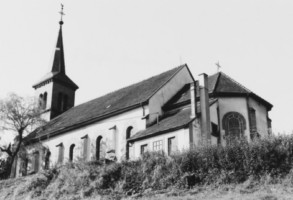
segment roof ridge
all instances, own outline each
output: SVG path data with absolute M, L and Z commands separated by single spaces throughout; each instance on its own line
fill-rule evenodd
M 164 82 L 161 86 L 157 88 L 157 90 L 152 93 L 147 99 L 149 99 L 160 89 L 168 82 L 180 71 L 183 67 L 188 67 L 186 63 L 182 65 L 181 65 L 170 70 L 167 71 L 169 71 L 173 70 L 177 68 L 177 69 L 169 78 L 169 79 Z
M 212 93 L 213 93 L 215 89 L 218 84 L 219 80 L 219 78 L 221 75 L 220 71 L 219 73 L 218 71 L 215 75 L 217 74 L 217 77 L 216 82 L 213 86 Z
M 232 78 L 223 72 L 218 72 L 224 75 L 225 77 L 226 75 L 226 79 L 227 78 L 236 84 L 249 92 L 250 93 L 254 93 L 249 89 L 247 88 L 243 85 Z
M 91 102 L 96 100 L 97 99 L 110 95 L 117 92 L 118 91 L 124 90 L 128 88 L 132 87 L 141 83 L 145 81 L 147 81 L 153 78 L 161 75 L 168 72 L 176 69 L 177 67 L 178 69 L 178 70 L 177 69 L 175 73 L 174 71 L 174 73 L 168 80 L 174 76 L 174 74 L 176 74 L 177 73 L 179 69 L 180 68 L 184 67 L 187 64 L 182 65 L 178 66 L 166 71 L 162 72 L 158 74 L 145 79 L 129 85 L 115 90 L 98 97 L 93 99 L 80 104 L 76 106 L 75 107 Z M 167 83 L 165 81 L 165 83 L 163 85 Z M 159 89 L 161 87 L 160 85 Z

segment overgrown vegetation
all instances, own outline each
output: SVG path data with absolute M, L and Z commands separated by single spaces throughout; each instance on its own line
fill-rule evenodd
M 34 98 L 24 98 L 15 94 L 11 94 L 4 99 L 0 99 L 0 130 L 5 132 L 6 130 L 9 133 L 14 135 L 14 142 L 4 146 L 0 146 L 0 151 L 6 154 L 8 158 L 5 162 L 6 168 L 5 174 L 9 175 L 11 170 L 13 166 L 14 161 L 17 156 L 21 156 L 20 152 L 24 149 L 24 136 L 31 131 L 41 124 L 45 123 L 43 119 L 40 119 L 41 109 L 36 103 Z M 12 172 L 11 177 L 14 177 L 14 174 Z M 6 178 L 5 176 L 0 178 Z
M 169 157 L 160 152 L 144 154 L 141 159 L 134 161 L 126 161 L 105 165 L 99 162 L 82 163 L 68 163 L 60 168 L 55 168 L 32 176 L 26 177 L 28 181 L 19 188 L 17 190 L 13 189 L 10 195 L 21 195 L 25 194 L 37 199 L 81 199 L 92 198 L 98 196 L 107 196 L 115 199 L 132 195 L 138 196 L 151 191 L 160 191 L 168 189 L 184 190 L 198 188 L 209 185 L 215 187 L 223 185 L 244 183 L 248 181 L 261 182 L 265 178 L 269 177 L 270 183 L 280 183 L 280 180 L 286 180 L 286 184 L 293 187 L 293 136 L 279 136 L 256 141 L 249 143 L 244 140 L 225 147 L 218 147 L 214 146 L 197 148 L 184 152 L 179 152 Z M 0 188 L 0 193 L 5 190 Z
M 9 173 L 11 171 L 7 168 L 9 168 L 8 162 L 9 162 L 7 158 L 0 158 L 0 180 L 5 179 L 9 177 Z

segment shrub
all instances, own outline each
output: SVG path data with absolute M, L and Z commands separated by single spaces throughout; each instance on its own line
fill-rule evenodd
M 9 175 L 10 170 L 8 169 L 9 167 L 8 162 L 9 164 L 8 159 L 2 159 L 4 158 L 0 159 L 0 180 L 6 179 L 8 178 L 10 174 Z

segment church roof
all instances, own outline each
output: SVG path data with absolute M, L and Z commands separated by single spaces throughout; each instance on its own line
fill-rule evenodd
M 270 110 L 273 106 L 273 105 L 264 99 L 245 87 L 241 84 L 226 74 L 222 72 L 219 72 L 211 76 L 209 76 L 209 92 L 213 95 L 210 95 L 215 97 L 224 96 L 248 96 L 253 98 L 264 105 Z
M 185 64 L 145 80 L 140 82 L 118 90 L 95 99 L 72 108 L 50 121 L 44 126 L 35 131 L 28 135 L 27 140 L 46 135 L 50 134 L 51 135 L 62 133 L 109 117 L 116 115 L 135 108 L 139 107 L 147 102 L 156 92 L 159 89 L 164 85 L 183 68 L 188 66 Z
M 32 86 L 35 88 L 36 88 L 43 83 L 47 81 L 52 80 L 63 83 L 69 87 L 73 88 L 74 90 L 78 89 L 78 86 L 66 75 L 65 70 L 64 50 L 63 42 L 62 29 L 63 21 L 61 21 L 59 22 L 60 26 L 56 47 L 55 49 L 53 63 L 51 71 L 48 73 L 40 80 Z
M 270 109 L 272 108 L 272 104 L 271 104 L 245 87 L 224 73 L 222 72 L 218 72 L 218 73 L 208 76 L 208 88 L 210 96 L 210 97 L 229 96 L 250 96 L 261 102 Z M 170 106 L 174 106 L 183 104 L 185 102 L 190 101 L 190 95 L 189 88 L 190 88 L 189 84 L 186 84 L 177 94 L 177 95 L 172 98 L 164 107 L 168 109 Z M 197 98 L 199 98 L 199 94 L 197 92 Z
M 167 116 L 159 121 L 159 123 L 151 126 L 144 130 L 137 132 L 135 135 L 128 139 L 128 141 L 133 141 L 141 139 L 145 139 L 145 138 L 161 134 L 172 131 L 176 131 L 177 130 L 188 126 L 190 122 L 194 120 L 190 118 L 190 106 L 189 108 L 179 109 L 176 110 L 167 114 Z
M 190 118 L 191 113 L 191 109 L 189 105 L 188 107 L 179 107 L 179 108 L 167 111 L 160 120 L 158 124 L 154 124 L 150 126 L 144 130 L 138 132 L 130 138 L 127 140 L 131 141 L 140 140 L 149 137 L 177 130 L 183 128 L 187 127 L 191 121 L 192 121 L 196 118 Z M 217 103 L 217 99 L 211 98 L 209 100 L 209 106 L 212 106 L 216 101 Z M 197 101 L 197 114 L 201 114 L 200 107 L 200 103 L 201 102 Z

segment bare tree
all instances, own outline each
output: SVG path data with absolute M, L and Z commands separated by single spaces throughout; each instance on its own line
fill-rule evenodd
M 8 169 L 10 170 L 8 173 L 9 175 L 12 168 L 15 159 L 23 144 L 23 139 L 27 133 L 31 131 L 39 125 L 43 124 L 45 122 L 40 117 L 41 110 L 40 109 L 34 98 L 24 98 L 19 96 L 15 94 L 10 94 L 4 99 L 0 100 L 0 128 L 2 131 L 6 131 L 14 135 L 15 138 L 14 143 L 10 143 L 7 145 L 0 147 L 1 151 L 6 153 L 8 157 Z

